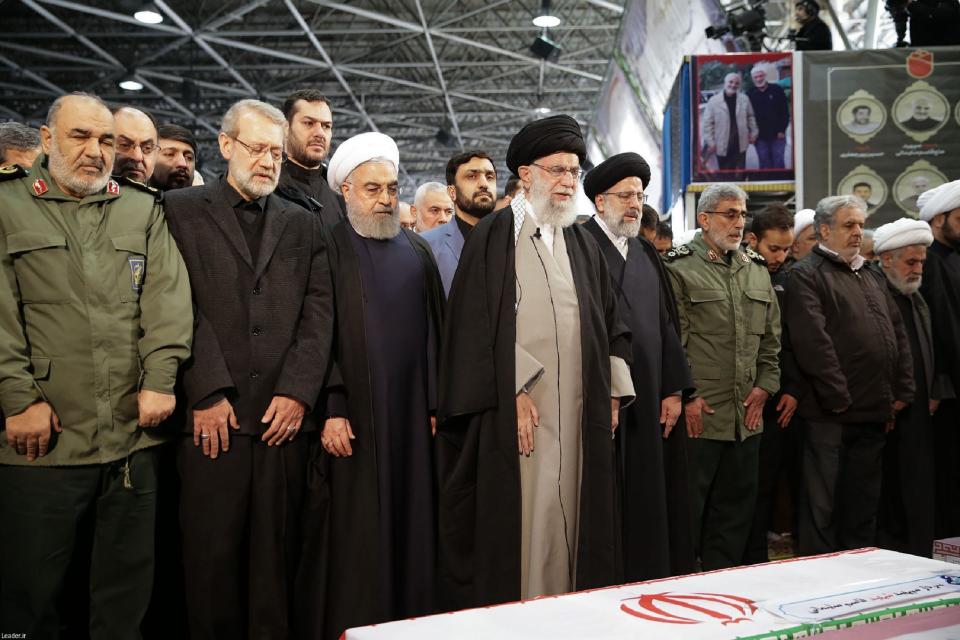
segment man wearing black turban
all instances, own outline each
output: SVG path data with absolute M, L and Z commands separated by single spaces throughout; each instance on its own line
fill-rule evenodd
M 692 390 L 693 382 L 681 342 L 676 304 L 667 274 L 655 247 L 640 234 L 642 209 L 651 175 L 648 163 L 637 153 L 621 153 L 599 164 L 585 177 L 584 190 L 595 206 L 598 214 L 582 226 L 594 236 L 606 260 L 618 300 L 620 316 L 631 332 L 633 355 L 631 370 L 637 398 L 630 406 L 621 411 L 617 447 L 622 493 L 623 532 L 625 580 L 629 583 L 692 572 L 695 566 L 686 470 L 686 434 L 682 421 L 682 393 Z
M 555 116 L 526 125 L 511 141 L 506 164 L 520 179 L 523 187 L 507 207 L 479 221 L 465 245 L 449 296 L 441 362 L 436 448 L 440 490 L 439 589 L 449 609 L 479 606 L 620 583 L 623 576 L 614 440 L 620 405 L 632 400 L 629 334 L 617 315 L 616 297 L 605 261 L 594 239 L 576 221 L 580 166 L 586 148 L 577 122 L 568 116 Z

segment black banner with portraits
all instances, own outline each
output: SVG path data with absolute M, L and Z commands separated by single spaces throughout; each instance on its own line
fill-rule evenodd
M 905 216 L 917 217 L 917 197 L 924 191 L 960 177 L 960 48 L 932 48 L 927 50 L 901 49 L 836 52 L 803 52 L 801 56 L 803 90 L 802 131 L 797 163 L 802 167 L 798 182 L 798 197 L 802 206 L 812 208 L 825 195 L 850 194 L 863 198 L 868 205 L 868 227 L 875 227 Z
M 692 173 L 694 182 L 784 181 L 793 179 L 792 70 L 792 53 L 740 53 L 694 56 L 692 61 L 693 123 Z

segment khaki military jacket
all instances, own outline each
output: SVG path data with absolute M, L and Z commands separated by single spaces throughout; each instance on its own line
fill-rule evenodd
M 126 180 L 111 180 L 103 191 L 79 200 L 64 194 L 47 172 L 45 155 L 40 156 L 29 174 L 19 167 L 0 175 L 0 340 L 0 405 L 7 416 L 18 414 L 40 398 L 49 402 L 59 417 L 64 432 L 56 434 L 49 454 L 30 463 L 8 445 L 5 434 L 0 434 L 0 464 L 48 466 L 97 464 L 114 461 L 162 441 L 158 430 L 138 427 L 138 390 L 143 389 L 172 394 L 178 367 L 188 357 L 193 325 L 190 287 L 184 263 L 167 228 L 160 199 L 149 188 Z
M 749 249 L 729 252 L 729 263 L 722 254 L 709 248 L 699 233 L 692 242 L 668 251 L 665 257 L 666 266 L 677 300 L 683 342 L 698 394 L 716 412 L 711 415 L 703 412 L 703 438 L 718 440 L 741 440 L 760 433 L 763 427 L 751 432 L 744 427 L 745 408 L 742 404 L 754 386 L 773 394 L 779 390 L 780 311 L 763 258 Z

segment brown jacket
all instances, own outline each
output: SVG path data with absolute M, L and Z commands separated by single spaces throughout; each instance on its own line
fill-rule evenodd
M 791 269 L 786 289 L 784 314 L 793 352 L 802 375 L 807 379 L 813 391 L 800 400 L 799 413 L 806 420 L 850 423 L 857 422 L 882 422 L 892 418 L 892 406 L 895 400 L 911 403 L 914 397 L 913 365 L 908 339 L 899 310 L 888 289 L 885 277 L 879 269 L 866 265 L 855 271 L 846 263 L 818 246 Z M 849 407 L 840 414 L 834 410 Z

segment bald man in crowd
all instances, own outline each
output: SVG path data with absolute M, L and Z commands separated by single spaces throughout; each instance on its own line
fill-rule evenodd
M 128 106 L 120 106 L 114 110 L 113 114 L 116 139 L 116 157 L 114 161 L 113 174 L 143 184 L 148 184 L 156 164 L 159 147 L 156 123 L 153 116 L 144 111 Z

